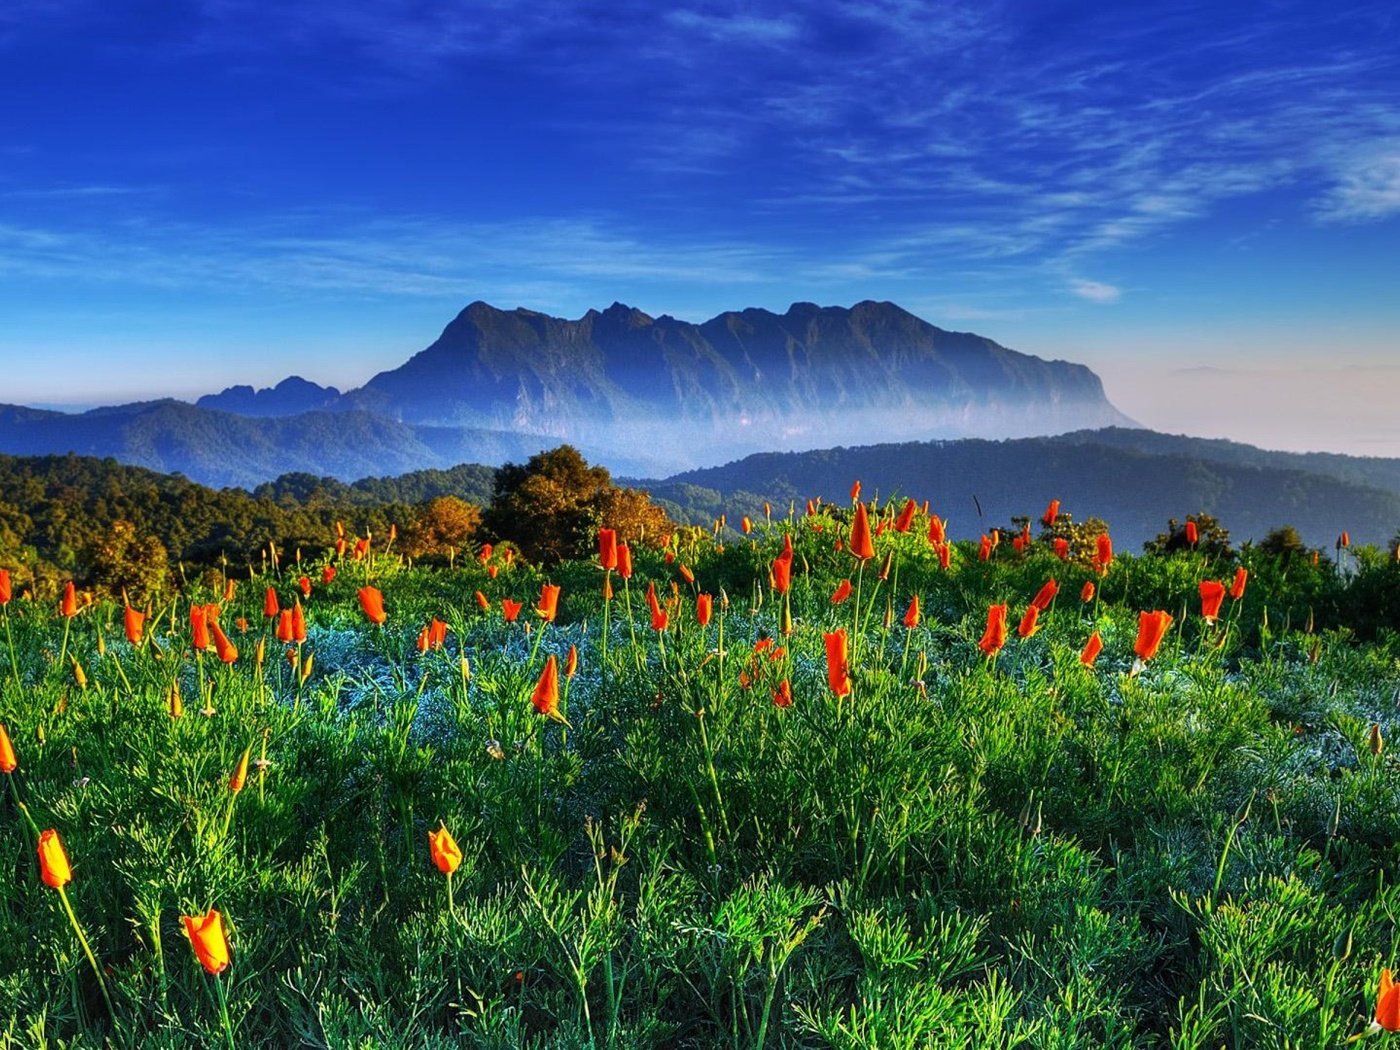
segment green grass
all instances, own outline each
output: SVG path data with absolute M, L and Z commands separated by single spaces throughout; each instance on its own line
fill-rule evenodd
M 16 660 L 0 659 L 0 710 L 21 762 L 0 806 L 0 1047 L 219 1046 L 225 1039 L 216 984 L 196 963 L 179 917 L 218 908 L 228 925 L 233 963 L 220 977 L 236 1044 L 320 1047 L 1324 1047 L 1366 1032 L 1379 969 L 1394 960 L 1400 775 L 1389 748 L 1373 754 L 1369 729 L 1396 730 L 1399 644 L 1354 596 L 1378 592 L 1379 563 L 1351 580 L 1324 566 L 1282 566 L 1249 551 L 1250 589 L 1216 627 L 1200 620 L 1196 585 L 1235 566 L 1188 553 L 1116 560 L 1088 605 L 1077 597 L 1088 572 L 1036 544 L 1022 557 L 1003 544 L 988 564 L 963 544 L 945 573 L 920 533 L 884 533 L 864 568 L 832 547 L 846 525 L 827 515 L 759 527 L 752 538 L 684 536 L 674 565 L 639 551 L 636 577 L 615 589 L 604 662 L 602 570 L 583 561 L 550 571 L 462 562 L 454 572 L 351 562 L 306 602 L 315 669 L 302 685 L 260 615 L 266 584 L 290 602 L 299 571 L 243 582 L 221 621 L 242 652 L 233 667 L 189 652 L 189 603 L 219 597 L 196 589 L 155 612 L 139 648 L 122 639 L 120 608 L 97 603 L 66 625 L 51 608 L 11 603 L 2 616 Z M 110 989 L 110 1011 L 56 892 L 41 883 L 32 838 L 13 797 L 63 837 L 74 871 L 67 892 Z M 547 654 L 563 658 L 573 644 L 581 662 L 562 699 L 567 726 L 539 716 L 529 699 Z M 1137 612 L 1157 607 L 1177 617 L 1159 655 L 1133 675 Z M 766 575 L 786 529 L 796 540 L 789 637 Z M 851 631 L 853 693 L 840 699 L 828 689 L 823 632 Z M 465 854 L 452 889 L 429 859 L 427 833 L 444 823 Z M 1011 639 L 993 662 L 977 648 L 991 602 L 1010 603 Z M 1061 591 L 1029 640 L 1014 633 L 1027 602 L 1051 575 Z M 368 581 L 383 589 L 390 618 L 382 629 L 364 623 L 355 592 Z M 530 612 L 544 578 L 564 585 L 559 621 L 544 626 Z M 678 599 L 664 637 L 651 629 L 646 581 Z M 445 650 L 416 652 L 417 631 L 436 615 L 451 625 Z M 245 790 L 233 796 L 227 782 L 245 747 L 255 759 Z M 1095 669 L 1080 666 L 1078 652 L 1095 628 L 1106 643 Z M 858 579 L 859 604 L 828 601 L 845 576 Z M 716 595 L 714 622 L 696 623 L 694 594 Z M 1306 634 L 1306 615 L 1325 599 L 1329 631 Z M 917 592 L 925 619 L 910 632 L 899 621 Z M 502 622 L 500 597 L 526 602 L 518 623 Z M 787 677 L 794 704 L 776 707 L 771 690 Z M 178 681 L 186 713 L 173 720 L 167 698 Z M 886 551 L 894 552 L 889 580 L 875 578 Z

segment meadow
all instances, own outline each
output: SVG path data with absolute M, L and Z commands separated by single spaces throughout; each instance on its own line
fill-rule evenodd
M 0 860 L 0 1047 L 1040 1047 L 1325 1047 L 1388 1037 L 1400 1023 L 1400 996 L 1381 972 L 1395 961 L 1400 777 L 1391 746 L 1400 691 L 1395 562 L 1379 550 L 1275 553 L 1186 537 L 1155 553 L 1123 553 L 1055 511 L 978 543 L 947 543 L 926 506 L 854 502 L 677 532 L 658 545 L 600 530 L 595 555 L 541 569 L 499 544 L 443 567 L 413 567 L 379 539 L 265 557 L 250 570 L 209 573 L 147 609 L 68 594 L 22 601 L 14 581 L 0 580 Z

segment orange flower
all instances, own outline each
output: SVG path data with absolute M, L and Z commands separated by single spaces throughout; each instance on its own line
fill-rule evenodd
M 377 588 L 370 586 L 359 588 L 358 595 L 362 610 L 369 621 L 376 625 L 381 625 L 387 621 L 387 615 L 384 609 L 382 592 Z
M 918 594 L 912 597 L 902 621 L 904 626 L 909 629 L 917 627 L 920 621 L 920 607 Z
M 946 542 L 938 544 L 936 548 L 940 569 L 945 571 L 950 567 L 951 553 L 951 545 Z
M 335 541 L 335 549 L 337 557 L 343 557 L 347 549 L 347 540 L 342 536 Z
M 1045 512 L 1041 520 L 1046 528 L 1053 528 L 1059 515 L 1060 505 L 1060 500 L 1056 499 L 1052 499 L 1049 503 Z
M 1058 582 L 1052 577 L 1043 585 L 1032 600 L 1031 605 L 1042 611 L 1047 610 L 1058 592 Z
M 1067 560 L 1069 555 L 1069 547 L 1068 540 L 1062 537 L 1055 537 L 1052 542 L 1053 551 L 1056 557 L 1063 561 Z
M 693 584 L 695 580 L 693 571 L 686 564 L 681 564 L 678 568 L 679 575 L 689 584 Z
M 243 752 L 232 776 L 229 781 L 229 790 L 234 794 L 241 792 L 246 784 L 251 748 L 249 747 Z
M 275 636 L 277 641 L 292 644 L 294 637 L 292 614 L 291 610 L 283 610 L 279 613 Z
M 1185 524 L 1184 531 L 1184 535 L 1186 543 L 1191 546 L 1197 545 L 1199 538 L 1199 533 L 1197 523 L 1193 520 L 1188 519 Z
M 1079 658 L 1081 663 L 1088 668 L 1093 666 L 1103 647 L 1102 639 L 1098 631 L 1094 631 L 1090 636 Z
M 1144 663 L 1156 655 L 1162 641 L 1174 618 L 1165 611 L 1158 610 L 1150 612 L 1140 612 L 1138 636 L 1134 648 L 1136 654 Z
M 42 881 L 51 888 L 60 889 L 73 879 L 68 857 L 56 830 L 48 829 L 40 833 L 37 849 Z
M 1006 620 L 1008 609 L 1006 604 L 989 605 L 986 628 L 984 634 L 977 644 L 988 656 L 994 656 L 1005 646 L 1007 635 L 1007 629 Z
M 711 621 L 713 610 L 713 596 L 703 593 L 696 596 L 696 614 L 697 620 L 701 626 L 707 626 Z
M 613 570 L 617 568 L 618 556 L 618 545 L 616 529 L 600 528 L 598 534 L 599 559 L 601 567 L 607 570 Z
M 630 579 L 633 573 L 630 547 L 625 543 L 619 542 L 617 546 L 617 570 L 620 577 L 625 580 Z
M 74 582 L 70 580 L 66 583 L 60 605 L 60 614 L 67 618 L 75 617 L 78 612 L 78 607 Z
M 327 564 L 322 571 L 322 578 L 323 584 L 328 585 L 335 579 L 336 574 L 336 570 L 335 566 Z
M 299 577 L 298 585 L 302 593 L 303 597 L 309 598 L 312 592 L 312 582 L 308 576 L 304 575 Z
M 775 705 L 781 708 L 791 707 L 793 699 L 790 681 L 785 678 L 780 681 L 777 687 L 772 692 L 772 698 Z
M 849 598 L 853 590 L 851 581 L 848 579 L 843 579 L 831 597 L 830 601 L 832 605 L 837 605 L 841 604 Z
M 1384 1030 L 1392 1032 L 1400 1031 L 1400 985 L 1393 982 L 1391 971 L 1384 967 L 1381 972 L 1375 1012 L 1375 1024 Z
M 280 610 L 279 602 L 275 589 L 270 586 L 266 588 L 264 604 L 264 616 L 269 619 L 278 617 Z
M 368 554 L 370 547 L 370 540 L 367 538 L 359 538 L 355 544 L 352 553 L 352 557 L 356 560 L 361 560 Z
M 483 544 L 479 553 L 478 559 L 483 565 L 490 560 L 494 552 L 494 544 L 486 543 Z
M 1337 542 L 1339 548 L 1348 548 L 1350 545 L 1350 537 L 1348 531 L 1342 531 Z
M 231 603 L 234 599 L 236 591 L 236 582 L 232 579 L 226 579 L 223 599 L 225 603 Z
M 791 583 L 791 558 L 781 556 L 772 562 L 771 577 L 772 587 L 775 593 L 788 593 Z
M 563 716 L 558 712 L 559 696 L 558 667 L 556 657 L 551 653 L 547 658 L 539 679 L 532 695 L 532 703 L 538 712 L 557 721 L 564 721 Z
M 860 479 L 853 482 L 850 492 L 850 498 L 852 503 L 859 501 L 862 485 Z
M 213 636 L 213 641 L 217 656 L 224 664 L 232 664 L 238 659 L 239 651 L 221 629 L 217 621 L 209 621 L 209 629 Z
M 146 615 L 128 605 L 124 607 L 124 629 L 127 640 L 134 646 L 141 643 Z
M 197 605 L 192 607 L 190 615 L 192 634 L 192 643 L 195 650 L 204 652 L 209 646 L 209 632 L 207 610 L 205 606 Z
M 18 767 L 17 755 L 10 737 L 4 724 L 0 722 L 0 772 L 11 775 Z
M 431 649 L 439 650 L 445 646 L 448 624 L 434 617 L 428 627 L 428 642 Z
M 752 532 L 752 522 L 749 516 L 742 516 L 741 525 L 743 533 L 747 535 Z
M 577 672 L 579 656 L 576 644 L 571 644 L 568 653 L 567 653 L 563 672 L 566 679 L 572 679 Z
M 0 569 L 0 606 L 7 605 L 12 599 L 12 583 L 10 574 L 8 570 Z
M 1094 567 L 1101 574 L 1106 573 L 1113 558 L 1113 550 L 1111 538 L 1106 532 L 1096 537 L 1096 551 L 1094 559 Z
M 874 557 L 874 548 L 865 504 L 857 504 L 851 529 L 848 547 L 851 553 L 862 562 Z
M 429 648 L 429 629 L 425 626 L 420 631 L 416 639 L 416 648 L 419 653 L 427 652 Z M 291 653 L 293 659 L 295 659 L 295 653 Z
M 182 921 L 196 957 L 208 974 L 217 975 L 230 965 L 230 951 L 224 929 L 221 914 L 211 907 L 205 916 L 182 916 Z
M 653 629 L 659 632 L 667 629 L 669 622 L 669 614 L 663 609 L 658 606 L 651 610 L 651 625 Z
M 1229 593 L 1232 600 L 1240 600 L 1244 595 L 1248 578 L 1248 570 L 1242 566 L 1237 568 L 1236 572 L 1231 585 Z
M 848 662 L 848 640 L 846 632 L 843 628 L 835 632 L 824 634 L 824 638 L 827 662 L 827 674 L 829 687 L 835 696 L 842 697 L 849 695 L 852 690 Z
M 431 830 L 427 832 L 431 858 L 436 867 L 445 875 L 450 876 L 458 869 L 463 859 L 463 855 L 457 843 L 444 824 L 440 823 L 440 828 L 436 831 Z
M 304 643 L 307 638 L 307 628 L 304 611 L 299 601 L 295 601 L 292 613 L 292 640 L 298 644 Z
M 946 526 L 942 519 L 935 515 L 930 517 L 928 533 L 928 540 L 930 544 L 937 545 L 942 544 L 946 542 Z
M 1039 628 L 1038 617 L 1040 610 L 1039 606 L 1032 604 L 1026 610 L 1018 626 L 1018 636 L 1023 639 L 1033 636 Z
M 1080 596 L 1082 602 L 1086 603 L 1093 600 L 1096 592 L 1095 584 L 1091 580 L 1085 582 L 1081 589 Z
M 1227 590 L 1223 582 L 1211 580 L 1205 580 L 1200 583 L 1199 588 L 1201 600 L 1201 612 L 1204 619 L 1209 623 L 1213 623 L 1218 619 L 1221 606 Z
M 556 616 L 559 597 L 561 589 L 559 585 L 549 584 L 543 584 L 536 610 L 537 615 L 547 622 L 553 622 Z
M 894 526 L 895 531 L 902 533 L 906 533 L 910 530 L 917 507 L 915 501 L 911 499 L 907 499 Z
M 523 606 L 523 604 L 504 597 L 501 602 L 504 621 L 508 623 L 515 622 Z
M 993 546 L 991 538 L 987 535 L 983 534 L 980 539 L 978 556 L 980 561 L 986 561 L 990 560 Z
M 478 589 L 475 593 L 475 599 L 479 607 L 483 611 L 488 611 L 490 607 L 489 599 Z

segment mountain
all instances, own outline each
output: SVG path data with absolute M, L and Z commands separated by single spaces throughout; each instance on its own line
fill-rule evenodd
M 197 407 L 219 410 L 247 416 L 264 417 L 285 416 L 335 408 L 342 394 L 336 387 L 324 387 L 293 375 L 273 387 L 259 390 L 247 385 L 232 386 L 215 395 L 205 395 L 196 401 Z
M 347 482 L 371 475 L 398 474 L 425 468 L 444 468 L 465 462 L 500 462 L 525 459 L 553 442 L 519 433 L 501 433 L 477 429 L 417 427 L 362 411 L 310 412 L 278 418 L 255 418 L 167 400 L 101 408 L 76 415 L 0 405 L 0 451 L 18 456 L 64 453 L 110 458 L 167 473 L 179 473 L 206 485 L 252 487 L 283 474 L 297 472 L 331 476 Z
M 818 496 L 833 503 L 847 503 L 851 481 L 859 479 L 867 496 L 929 498 L 931 511 L 946 518 L 954 538 L 973 538 L 991 527 L 1006 527 L 1014 515 L 1039 516 L 1051 499 L 1061 499 L 1063 510 L 1080 519 L 1090 515 L 1109 521 L 1115 539 L 1134 548 L 1165 530 L 1168 520 L 1203 511 L 1216 516 L 1236 540 L 1259 539 L 1279 525 L 1294 525 L 1309 544 L 1329 547 L 1344 529 L 1356 543 L 1387 544 L 1400 524 L 1400 488 L 1383 488 L 1294 467 L 1294 457 L 1238 445 L 1228 458 L 1210 458 L 1165 435 L 1161 451 L 1149 452 L 1113 443 L 1123 435 L 1110 433 L 1108 442 L 1096 443 L 1092 433 L 999 441 L 969 440 L 892 444 L 751 456 L 721 467 L 686 472 L 660 481 L 626 481 L 648 489 L 676 515 L 706 525 L 718 514 L 759 516 L 763 500 L 770 500 L 777 515 L 787 515 L 790 502 Z
M 710 463 L 725 456 L 769 448 L 802 448 L 873 437 L 1013 436 L 1133 423 L 1107 402 L 1099 378 L 1087 367 L 1018 353 L 979 335 L 944 331 L 889 302 L 866 301 L 847 309 L 796 302 L 782 315 L 756 308 L 724 313 L 699 325 L 617 304 L 571 321 L 524 309 L 507 312 L 477 301 L 458 314 L 434 343 L 397 368 L 379 373 L 342 403 L 414 424 L 528 431 L 572 442 L 609 461 L 648 459 L 661 471 Z

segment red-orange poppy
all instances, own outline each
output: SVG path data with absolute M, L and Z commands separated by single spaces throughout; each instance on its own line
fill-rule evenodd
M 978 556 L 980 561 L 986 561 L 990 560 L 993 547 L 992 539 L 988 535 L 984 534 L 980 537 Z
M 1095 662 L 1103 647 L 1103 642 L 1098 631 L 1094 631 L 1088 639 L 1079 659 L 1082 664 L 1087 667 L 1093 667 Z
M 8 570 L 0 569 L 0 606 L 7 605 L 12 599 L 12 582 L 10 574 Z
M 1007 627 L 1006 620 L 1008 609 L 1007 604 L 996 604 L 989 606 L 986 626 L 984 634 L 977 644 L 980 649 L 989 656 L 994 656 L 1005 646 L 1007 635 Z
M 246 783 L 251 752 L 251 748 L 245 748 L 235 769 L 228 783 L 230 792 L 236 794 L 242 791 Z
M 275 631 L 275 637 L 279 642 L 292 643 L 294 638 L 293 620 L 291 610 L 282 610 L 278 615 L 278 621 Z
M 617 546 L 617 572 L 622 579 L 629 580 L 633 573 L 631 554 L 629 545 L 620 541 Z
M 299 577 L 298 586 L 302 593 L 303 597 L 309 598 L 312 592 L 312 581 L 308 576 L 304 575 Z
M 951 543 L 943 542 L 936 547 L 940 570 L 946 570 L 949 568 L 951 559 Z
M 546 622 L 552 623 L 556 617 L 561 585 L 542 583 L 540 596 L 535 610 L 537 615 Z
M 139 645 L 142 639 L 146 614 L 128 605 L 124 609 L 123 625 L 126 638 L 132 646 Z
M 18 767 L 17 754 L 4 724 L 0 722 L 0 772 L 11 775 Z
M 707 626 L 711 621 L 713 610 L 713 597 L 709 594 L 703 593 L 696 596 L 696 614 L 697 620 L 701 626 Z
M 895 532 L 906 533 L 910 530 L 918 506 L 913 499 L 907 499 L 898 518 L 894 524 Z
M 856 506 L 850 533 L 848 548 L 855 557 L 863 562 L 874 557 L 874 547 L 865 504 L 861 503 Z
M 79 612 L 74 581 L 70 580 L 66 583 L 60 604 L 60 613 L 63 617 L 70 618 L 75 617 Z
M 1063 537 L 1055 537 L 1052 542 L 1053 551 L 1056 557 L 1063 561 L 1068 560 L 1069 552 L 1069 544 L 1067 539 Z
M 236 581 L 232 579 L 226 579 L 223 599 L 225 603 L 230 603 L 234 601 L 236 590 Z
M 369 621 L 376 625 L 381 625 L 387 621 L 387 615 L 384 609 L 382 591 L 369 585 L 359 589 L 358 596 L 364 614 Z
M 912 596 L 911 600 L 907 608 L 902 621 L 904 626 L 911 630 L 918 626 L 921 619 L 919 597 L 917 594 Z
M 198 651 L 203 651 L 209 648 L 209 623 L 206 606 L 196 605 L 191 608 L 190 617 L 191 623 L 193 648 Z
M 862 484 L 860 480 L 855 480 L 852 485 L 850 492 L 850 499 L 852 503 L 859 501 L 861 492 Z
M 1140 612 L 1138 636 L 1134 648 L 1135 653 L 1144 662 L 1151 660 L 1157 653 L 1161 643 L 1174 619 L 1169 613 L 1160 610 Z
M 793 700 L 792 691 L 790 681 L 785 678 L 781 680 L 776 688 L 772 690 L 772 698 L 775 705 L 781 708 L 791 707 Z
M 579 659 L 577 645 L 571 644 L 566 656 L 563 673 L 566 679 L 572 679 L 577 672 Z
M 827 672 L 829 688 L 836 697 L 848 696 L 852 690 L 848 662 L 848 640 L 846 630 L 842 628 L 835 632 L 825 633 L 824 638 L 827 662 Z
M 216 975 L 224 970 L 231 963 L 230 952 L 220 913 L 211 907 L 205 916 L 182 916 L 182 921 L 196 957 L 206 972 Z
M 1052 499 L 1049 503 L 1045 512 L 1041 519 L 1043 524 L 1047 528 L 1052 528 L 1055 524 L 1059 515 L 1060 505 L 1060 500 L 1056 499 Z
M 1231 585 L 1229 593 L 1232 600 L 1240 600 L 1244 595 L 1248 578 L 1248 570 L 1242 566 L 1237 568 L 1236 572 Z
M 599 528 L 598 533 L 598 542 L 599 560 L 601 567 L 607 570 L 613 570 L 617 568 L 618 560 L 618 543 L 616 530 L 611 528 Z
M 488 611 L 490 607 L 490 601 L 481 590 L 475 591 L 475 600 L 479 607 L 483 611 Z
M 280 606 L 276 592 L 273 587 L 269 586 L 265 590 L 264 611 L 264 616 L 269 619 L 278 617 L 280 610 Z
M 853 588 L 850 579 L 843 579 L 835 590 L 830 599 L 831 604 L 836 605 L 841 604 L 849 598 L 852 593 Z
M 1391 971 L 1384 967 L 1381 972 L 1375 1012 L 1375 1023 L 1381 1028 L 1390 1032 L 1400 1031 L 1400 985 L 1393 981 Z
M 304 611 L 299 601 L 295 601 L 292 611 L 292 640 L 299 645 L 307 640 L 307 628 Z
M 1034 604 L 1030 604 L 1018 625 L 1018 636 L 1023 639 L 1031 637 L 1039 629 L 1038 618 L 1041 608 Z
M 532 703 L 538 712 L 557 721 L 564 721 L 563 717 L 558 710 L 559 698 L 558 667 L 556 657 L 551 653 L 547 658 L 538 681 L 532 695 Z
M 368 554 L 370 547 L 370 540 L 367 538 L 359 538 L 355 544 L 353 549 L 352 556 L 355 560 L 361 560 Z
M 71 865 L 58 833 L 55 829 L 48 829 L 40 833 L 37 848 L 41 876 L 44 883 L 53 889 L 60 889 L 72 880 Z
M 1093 600 L 1096 592 L 1095 583 L 1091 580 L 1085 582 L 1081 589 L 1080 596 L 1082 602 L 1087 603 Z
M 434 617 L 427 628 L 429 647 L 435 650 L 439 650 L 443 648 L 446 642 L 446 637 L 449 624 Z
M 1350 537 L 1348 531 L 1342 531 L 1338 539 L 1338 548 L 1348 548 L 1350 545 Z
M 487 563 L 493 555 L 494 551 L 494 546 L 490 543 L 484 543 L 481 548 L 478 557 L 479 562 L 483 564 Z
M 1055 578 L 1051 578 L 1042 586 L 1032 600 L 1031 605 L 1043 611 L 1048 609 L 1058 592 L 1058 584 Z
M 693 584 L 695 580 L 694 572 L 686 565 L 683 562 L 678 568 L 679 575 L 689 584 Z
M 932 515 L 929 520 L 928 538 L 929 544 L 938 545 L 946 542 L 946 526 L 942 519 L 936 515 Z
M 336 576 L 336 567 L 327 563 L 322 572 L 322 576 L 323 584 L 328 585 L 333 582 Z
M 741 523 L 741 527 L 744 534 L 747 535 L 751 533 L 752 529 L 752 522 L 749 516 L 742 516 Z
M 1184 529 L 1184 535 L 1185 541 L 1188 545 L 1193 546 L 1197 545 L 1199 538 L 1199 533 L 1197 523 L 1193 520 L 1188 519 L 1185 524 Z
M 1223 582 L 1212 580 L 1204 580 L 1199 585 L 1202 617 L 1209 623 L 1213 623 L 1218 619 L 1221 606 L 1227 590 Z
M 463 856 L 457 842 L 441 822 L 438 831 L 429 830 L 427 834 L 429 842 L 431 859 L 435 865 L 444 875 L 451 876 L 461 864 Z
M 771 581 L 773 590 L 777 593 L 786 593 L 790 590 L 791 578 L 791 570 L 792 562 L 790 557 L 781 556 L 772 562 L 771 573 Z
M 504 621 L 508 623 L 515 622 L 524 604 L 512 600 L 508 598 L 502 598 L 502 610 Z
M 1101 574 L 1106 573 L 1113 559 L 1113 548 L 1110 536 L 1106 533 L 1101 533 L 1095 539 L 1096 547 L 1094 565 L 1097 571 Z

